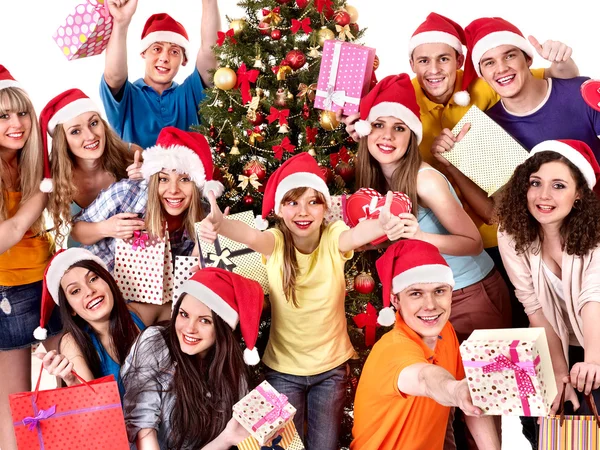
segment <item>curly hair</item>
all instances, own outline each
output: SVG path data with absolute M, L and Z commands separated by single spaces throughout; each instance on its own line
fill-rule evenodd
M 566 158 L 558 153 L 550 151 L 543 151 L 534 155 L 518 166 L 510 179 L 500 193 L 496 208 L 496 218 L 500 231 L 508 233 L 514 239 L 516 252 L 521 254 L 525 252 L 538 240 L 540 245 L 543 240 L 543 231 L 538 221 L 533 217 L 528 208 L 527 195 L 530 185 L 530 176 L 539 170 L 543 164 L 551 162 L 562 162 L 569 168 L 576 183 L 576 188 L 579 194 L 579 201 L 563 220 L 560 231 L 564 251 L 571 255 L 583 256 L 597 246 L 600 242 L 600 200 L 589 187 L 580 170 Z M 540 251 L 539 247 L 534 251 Z

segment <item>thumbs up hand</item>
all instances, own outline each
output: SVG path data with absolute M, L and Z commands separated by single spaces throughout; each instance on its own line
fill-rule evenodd
M 141 171 L 142 164 L 141 159 L 142 161 L 141 154 L 141 148 L 137 148 L 134 153 L 134 161 L 131 165 L 127 167 L 128 178 L 132 180 L 140 180 L 144 178 Z
M 203 241 L 211 243 L 215 241 L 217 237 L 224 216 L 228 215 L 229 211 L 229 208 L 226 209 L 224 214 L 220 209 L 216 201 L 216 198 L 213 191 L 208 191 L 207 196 L 210 206 L 210 212 L 200 223 L 198 231 L 199 232 L 199 236 Z
M 398 216 L 391 215 L 391 207 L 393 199 L 393 195 L 392 191 L 387 191 L 386 200 L 384 205 L 380 212 L 379 219 L 379 223 L 389 240 L 392 241 L 398 240 L 402 235 L 404 231 L 404 225 Z

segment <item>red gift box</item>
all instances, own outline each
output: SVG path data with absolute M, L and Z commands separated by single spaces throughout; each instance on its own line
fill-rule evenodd
M 130 450 L 126 433 L 123 414 L 117 384 L 112 375 L 75 386 L 43 391 L 39 391 L 41 372 L 35 391 L 9 395 L 9 399 L 18 450 L 63 450 L 67 449 L 88 450 Z

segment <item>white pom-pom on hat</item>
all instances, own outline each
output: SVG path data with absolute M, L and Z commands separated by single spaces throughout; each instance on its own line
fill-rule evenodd
M 244 361 L 247 365 L 253 365 L 251 366 L 257 365 L 260 361 L 260 357 L 258 352 L 256 348 L 250 349 L 246 348 L 243 353 L 243 357 Z
M 467 90 L 463 90 L 455 93 L 453 96 L 454 101 L 457 105 L 462 106 L 468 106 L 470 103 L 470 95 Z
M 257 215 L 256 217 L 255 215 L 255 225 L 257 229 L 263 231 L 267 229 L 269 225 L 268 221 L 265 219 L 263 219 L 261 215 Z
M 372 129 L 372 127 L 369 121 L 365 120 L 358 120 L 355 124 L 355 130 L 359 137 L 363 137 L 367 136 L 371 133 Z
M 224 186 L 219 181 L 213 180 L 208 180 L 210 181 L 206 181 L 202 189 L 204 197 L 207 197 L 209 192 L 213 192 L 216 198 L 220 197 L 223 194 L 224 190 Z
M 40 183 L 40 191 L 46 193 L 51 193 L 53 190 L 53 182 L 51 178 L 44 178 Z
M 33 337 L 38 340 L 40 341 L 44 341 L 46 338 L 47 340 L 47 331 L 46 329 L 39 326 L 34 330 Z
M 377 321 L 380 325 L 385 326 L 390 326 L 394 324 L 396 320 L 396 317 L 394 309 L 390 306 L 391 307 L 386 307 L 384 308 L 379 312 Z

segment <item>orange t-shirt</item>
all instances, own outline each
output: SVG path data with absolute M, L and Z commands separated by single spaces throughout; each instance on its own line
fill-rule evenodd
M 398 315 L 395 328 L 386 334 L 374 346 L 365 364 L 358 387 L 354 404 L 354 414 L 353 441 L 350 446 L 351 450 L 430 450 L 443 448 L 450 408 L 439 404 L 430 398 L 405 395 L 398 390 L 398 377 L 403 369 L 416 363 L 432 363 L 444 368 L 457 379 L 464 379 L 464 370 L 459 351 L 459 344 L 454 330 L 449 322 L 444 326 L 434 352 L 425 344 L 419 335 L 409 328 Z

